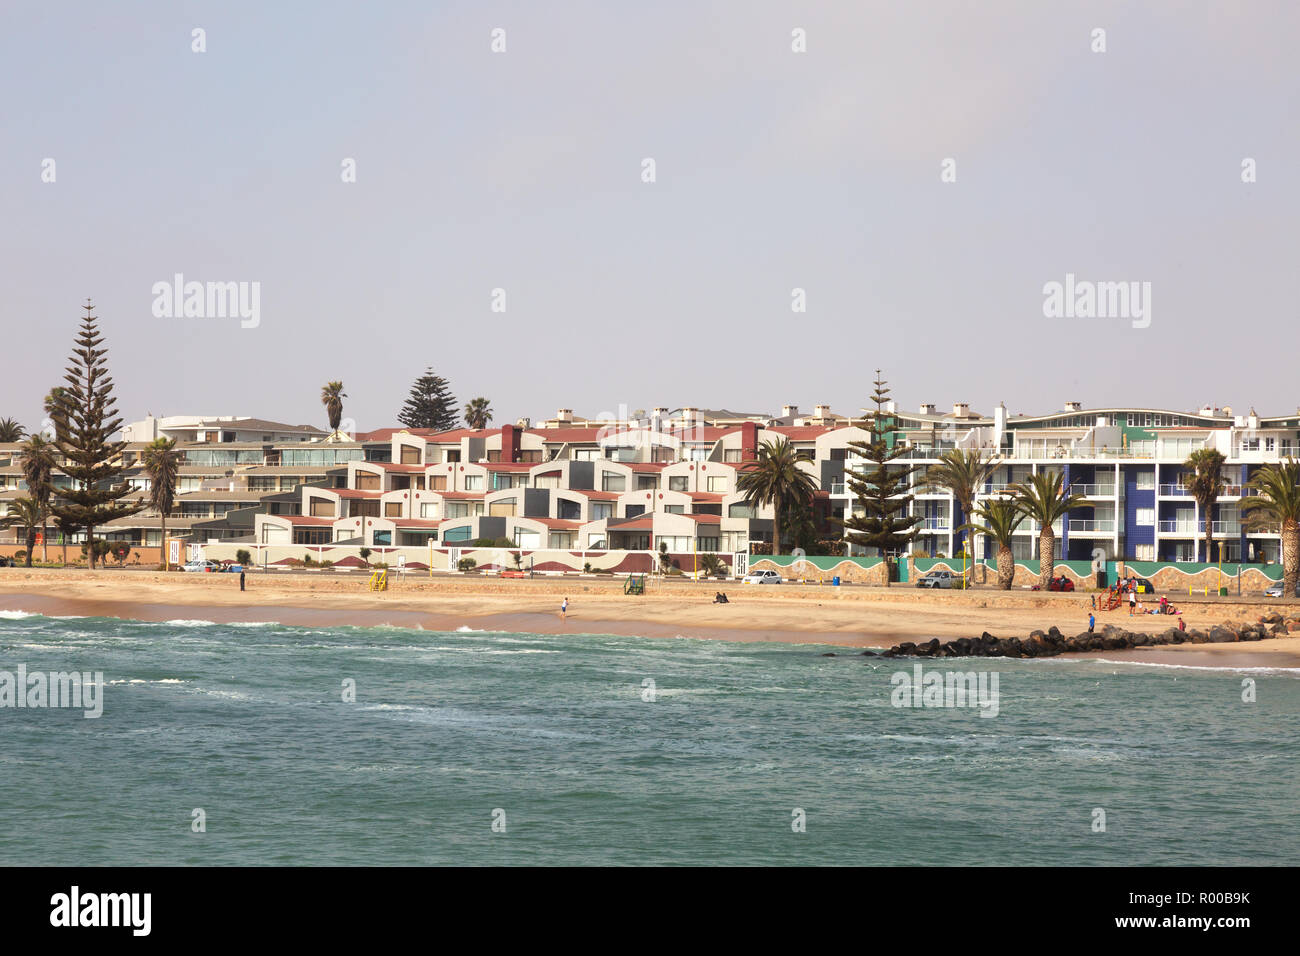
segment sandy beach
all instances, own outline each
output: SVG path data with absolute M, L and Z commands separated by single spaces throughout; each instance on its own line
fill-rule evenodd
M 621 578 L 513 579 L 479 576 L 410 577 L 395 581 L 388 592 L 370 592 L 362 575 L 250 572 L 243 593 L 237 575 L 162 573 L 105 569 L 100 571 L 15 568 L 0 570 L 0 609 L 49 615 L 104 616 L 146 620 L 272 621 L 303 626 L 386 625 L 439 630 L 466 628 L 544 633 L 605 633 L 654 637 L 688 637 L 742 641 L 780 641 L 881 649 L 904 640 L 947 639 L 989 632 L 999 636 L 1020 636 L 1055 625 L 1069 636 L 1085 630 L 1091 602 L 1088 594 L 1048 594 L 1026 591 L 923 591 L 913 588 L 838 587 L 794 584 L 764 587 L 670 580 L 650 582 L 645 596 L 624 596 Z M 1256 667 L 1300 667 L 1300 635 L 1251 643 L 1170 646 L 1078 655 L 1191 666 Z M 1267 610 L 1289 608 L 1280 602 L 1213 600 L 1199 603 L 1175 598 L 1190 629 L 1254 619 Z M 1132 630 L 1159 631 L 1172 624 L 1171 617 L 1133 616 L 1124 609 L 1097 613 L 1098 626 L 1111 622 Z M 717 589 L 727 590 L 730 604 L 712 603 Z M 568 597 L 568 615 L 562 619 L 558 607 Z

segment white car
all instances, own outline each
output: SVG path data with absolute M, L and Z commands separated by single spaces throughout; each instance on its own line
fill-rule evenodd
M 782 583 L 782 579 L 779 573 L 773 570 L 759 570 L 748 573 L 742 580 L 742 584 L 778 584 Z
M 1269 587 L 1264 593 L 1269 597 L 1283 597 L 1284 585 L 1281 581 Z M 1295 591 L 1297 597 L 1300 597 L 1300 582 L 1298 582 Z
M 181 570 L 187 572 L 214 572 L 220 567 L 216 562 L 208 561 L 192 561 L 183 565 Z

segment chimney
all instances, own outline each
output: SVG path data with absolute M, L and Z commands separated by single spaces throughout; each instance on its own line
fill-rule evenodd
M 953 416 L 959 418 L 966 417 L 969 413 L 969 405 L 965 403 L 953 403 Z
M 757 460 L 757 422 L 748 421 L 741 424 L 741 459 L 745 462 Z
M 556 420 L 560 422 L 568 422 L 572 421 L 572 409 L 564 408 L 560 408 L 557 412 Z
M 787 405 L 782 405 L 782 417 L 793 417 L 799 415 L 799 410 L 797 405 Z
M 932 403 L 922 403 L 919 407 L 919 412 L 923 415 L 931 415 L 935 414 L 935 405 Z
M 650 426 L 651 430 L 658 432 L 662 430 L 668 413 L 668 408 L 656 407 L 652 411 L 650 422 Z
M 515 462 L 519 461 L 520 445 L 520 432 L 514 425 L 506 424 L 501 427 L 501 448 L 500 461 L 505 462 Z
M 1081 403 L 1076 401 L 1067 401 L 1064 406 L 1064 411 L 1069 412 L 1079 412 L 1081 409 Z
M 697 410 L 693 407 L 687 406 L 681 409 L 680 421 L 681 427 L 685 428 L 694 425 Z
M 830 406 L 825 404 L 819 404 L 815 406 L 814 417 L 820 419 L 824 419 L 830 416 Z

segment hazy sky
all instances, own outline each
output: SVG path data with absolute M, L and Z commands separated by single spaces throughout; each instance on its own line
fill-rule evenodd
M 341 378 L 350 397 L 344 411 L 363 429 L 393 424 L 409 386 L 428 364 L 449 379 L 458 398 L 490 397 L 498 420 L 679 405 L 777 411 L 784 402 L 854 412 L 867 402 L 873 368 L 883 367 L 901 404 L 969 402 L 977 411 L 1050 412 L 1067 400 L 1193 409 L 1206 402 L 1281 414 L 1295 408 L 1300 198 L 1300 4 L 1255 2 L 707 2 L 52 3 L 5 0 L 0 8 L 0 217 L 5 284 L 0 414 L 38 425 L 41 396 L 59 379 L 86 296 L 103 320 L 122 414 L 239 414 L 324 425 L 320 385 Z M 1043 286 L 1073 273 L 1079 280 L 1151 282 L 1149 326 L 1121 318 L 1045 318 Z M 155 317 L 153 285 L 180 273 L 190 282 L 260 282 L 259 325 L 243 329 L 238 318 Z M 792 289 L 806 289 L 807 312 L 792 313 Z M 956 160 L 956 182 L 940 181 L 944 159 Z M 654 158 L 656 182 L 642 182 L 642 159 Z M 491 51 L 493 29 L 505 30 L 506 53 Z M 1255 160 L 1257 182 L 1242 183 L 1244 159 Z M 792 51 L 794 29 L 806 31 L 806 53 Z M 506 312 L 491 311 L 496 288 L 506 290 Z M 347 158 L 356 161 L 356 183 L 341 181 Z M 195 28 L 205 30 L 206 52 L 193 52 Z

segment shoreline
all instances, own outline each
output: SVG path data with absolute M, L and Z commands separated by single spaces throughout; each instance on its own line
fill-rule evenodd
M 654 581 L 642 597 L 622 595 L 622 579 L 559 579 L 515 580 L 484 577 L 412 578 L 385 592 L 369 592 L 362 577 L 249 573 L 247 592 L 239 592 L 238 576 L 109 570 L 5 569 L 0 575 L 0 608 L 50 616 L 98 616 L 155 622 L 200 619 L 221 623 L 278 623 L 290 626 L 392 626 L 452 632 L 461 627 L 503 632 L 549 634 L 604 634 L 653 638 L 677 637 L 748 642 L 760 641 L 883 650 L 903 640 L 976 636 L 983 631 L 1009 637 L 1056 625 L 1067 635 L 1086 630 L 1089 595 L 1011 591 L 930 592 L 904 588 L 836 588 L 817 586 L 743 587 L 733 582 Z M 1067 659 L 1229 668 L 1300 668 L 1300 633 L 1249 643 L 1182 645 L 1062 654 Z M 1286 609 L 1286 604 L 1180 602 L 1189 628 L 1254 618 L 1265 609 Z M 1111 622 L 1139 631 L 1162 630 L 1173 622 L 1164 617 L 1138 620 L 1121 611 L 1096 612 L 1098 627 Z M 714 590 L 728 590 L 729 605 L 712 604 Z M 557 608 L 562 597 L 569 598 L 570 612 L 562 621 Z

